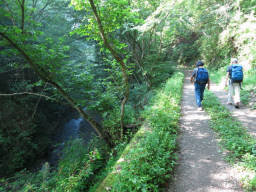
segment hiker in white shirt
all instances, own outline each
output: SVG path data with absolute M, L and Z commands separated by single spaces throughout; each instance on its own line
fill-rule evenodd
M 241 107 L 240 106 L 240 92 L 241 84 L 243 80 L 243 70 L 242 66 L 238 64 L 238 60 L 236 58 L 232 58 L 231 60 L 231 64 L 229 67 L 228 65 L 226 77 L 225 86 L 229 85 L 228 97 L 228 101 L 227 104 L 232 105 L 232 104 L 237 108 Z

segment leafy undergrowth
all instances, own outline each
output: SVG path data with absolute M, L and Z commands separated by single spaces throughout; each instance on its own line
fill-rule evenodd
M 41 192 L 51 191 L 60 192 L 71 191 L 69 192 L 90 191 L 95 191 L 101 182 L 119 163 L 121 154 L 127 160 L 120 164 L 123 170 L 113 180 L 113 191 L 141 191 L 144 189 L 156 189 L 168 177 L 167 175 L 171 170 L 174 164 L 176 157 L 174 153 L 176 145 L 176 132 L 180 113 L 180 108 L 179 104 L 181 93 L 183 74 L 177 72 L 162 88 L 157 91 L 154 97 L 151 101 L 150 107 L 146 108 L 143 115 L 147 122 L 136 134 L 128 146 L 126 142 L 121 143 L 110 151 L 97 137 L 89 146 L 86 146 L 81 139 L 77 139 L 65 144 L 64 151 L 58 166 L 54 171 L 46 162 L 40 171 L 33 173 L 26 170 L 19 172 L 10 178 L 0 178 L 0 191 Z M 111 174 L 106 178 L 112 178 Z
M 169 79 L 163 87 L 158 90 L 148 106 L 143 113 L 144 118 L 146 119 L 146 123 L 141 128 L 124 151 L 112 170 L 100 185 L 94 187 L 91 191 L 95 190 L 99 192 L 108 191 L 114 191 L 118 192 L 123 191 L 158 191 L 163 183 L 168 179 L 176 161 L 176 155 L 175 153 L 178 124 L 180 117 L 180 101 L 184 75 L 181 73 L 176 73 L 173 77 Z
M 245 79 L 242 85 L 241 95 L 241 99 L 243 103 L 248 104 L 251 108 L 256 109 L 256 72 L 255 70 L 250 72 L 246 74 Z
M 95 140 L 89 144 L 89 146 L 85 145 L 82 139 L 76 139 L 66 143 L 63 151 L 62 158 L 59 162 L 58 166 L 55 170 L 51 170 L 49 163 L 45 163 L 39 171 L 33 173 L 29 171 L 25 170 L 16 173 L 13 177 L 6 179 L 0 179 L 0 191 L 7 192 L 11 191 L 28 192 L 41 192 L 52 191 L 61 192 L 68 191 L 72 192 L 81 191 L 86 191 L 89 187 L 96 179 L 93 175 L 98 172 L 101 168 L 105 166 L 106 160 L 109 157 L 108 152 L 109 150 L 103 142 L 99 139 L 95 138 Z
M 256 171 L 256 142 L 254 138 L 248 134 L 246 130 L 243 127 L 241 123 L 232 117 L 230 113 L 225 107 L 221 105 L 216 96 L 207 90 L 204 102 L 204 107 L 208 114 L 210 115 L 211 119 L 210 125 L 218 134 L 222 142 L 220 142 L 224 149 L 228 151 L 228 155 L 229 159 L 233 162 L 237 162 L 244 167 L 254 171 Z M 245 187 L 250 191 L 256 191 L 256 177 Z
M 211 81 L 212 81 L 218 84 L 222 82 L 220 81 L 224 80 L 222 79 L 225 78 L 227 67 L 222 67 L 218 70 L 212 70 L 208 71 L 210 72 L 210 77 Z

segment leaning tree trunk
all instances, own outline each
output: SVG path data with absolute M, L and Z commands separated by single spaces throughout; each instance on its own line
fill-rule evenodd
M 4 33 L 0 32 L 0 35 L 10 43 L 14 48 L 20 52 L 23 57 L 27 60 L 30 66 L 37 74 L 42 80 L 50 84 L 55 87 L 58 91 L 75 110 L 78 111 L 83 118 L 88 121 L 93 128 L 96 132 L 108 145 L 110 147 L 112 146 L 108 136 L 104 133 L 101 126 L 96 121 L 83 111 L 83 109 L 77 105 L 75 101 L 71 98 L 59 84 L 53 81 L 48 77 L 47 72 L 33 61 L 23 49 L 22 49 L 15 43 L 6 35 Z
M 104 43 L 104 44 L 109 50 L 113 56 L 120 65 L 122 70 L 124 85 L 125 83 L 125 88 L 124 97 L 121 103 L 120 126 L 121 124 L 121 139 L 123 138 L 124 124 L 123 122 L 124 118 L 125 105 L 128 99 L 129 95 L 129 85 L 128 76 L 125 64 L 121 57 L 119 55 L 110 44 L 106 36 L 102 23 L 97 11 L 96 7 L 93 0 L 89 0 L 90 4 L 99 27 L 101 37 Z

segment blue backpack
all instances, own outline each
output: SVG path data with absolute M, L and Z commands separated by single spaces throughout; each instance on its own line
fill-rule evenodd
M 231 67 L 231 77 L 230 75 L 232 82 L 239 83 L 243 81 L 243 69 L 241 65 L 237 64 L 233 64 Z
M 204 68 L 197 68 L 196 77 L 196 83 L 205 84 L 207 83 L 209 78 L 208 71 Z

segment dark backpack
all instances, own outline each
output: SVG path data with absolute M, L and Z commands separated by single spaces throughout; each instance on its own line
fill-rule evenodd
M 196 83 L 205 84 L 207 83 L 209 78 L 208 71 L 204 68 L 197 68 L 196 76 L 195 80 L 196 78 Z
M 232 82 L 239 83 L 243 81 L 243 69 L 241 65 L 237 64 L 233 64 L 231 67 L 231 77 L 230 75 Z

